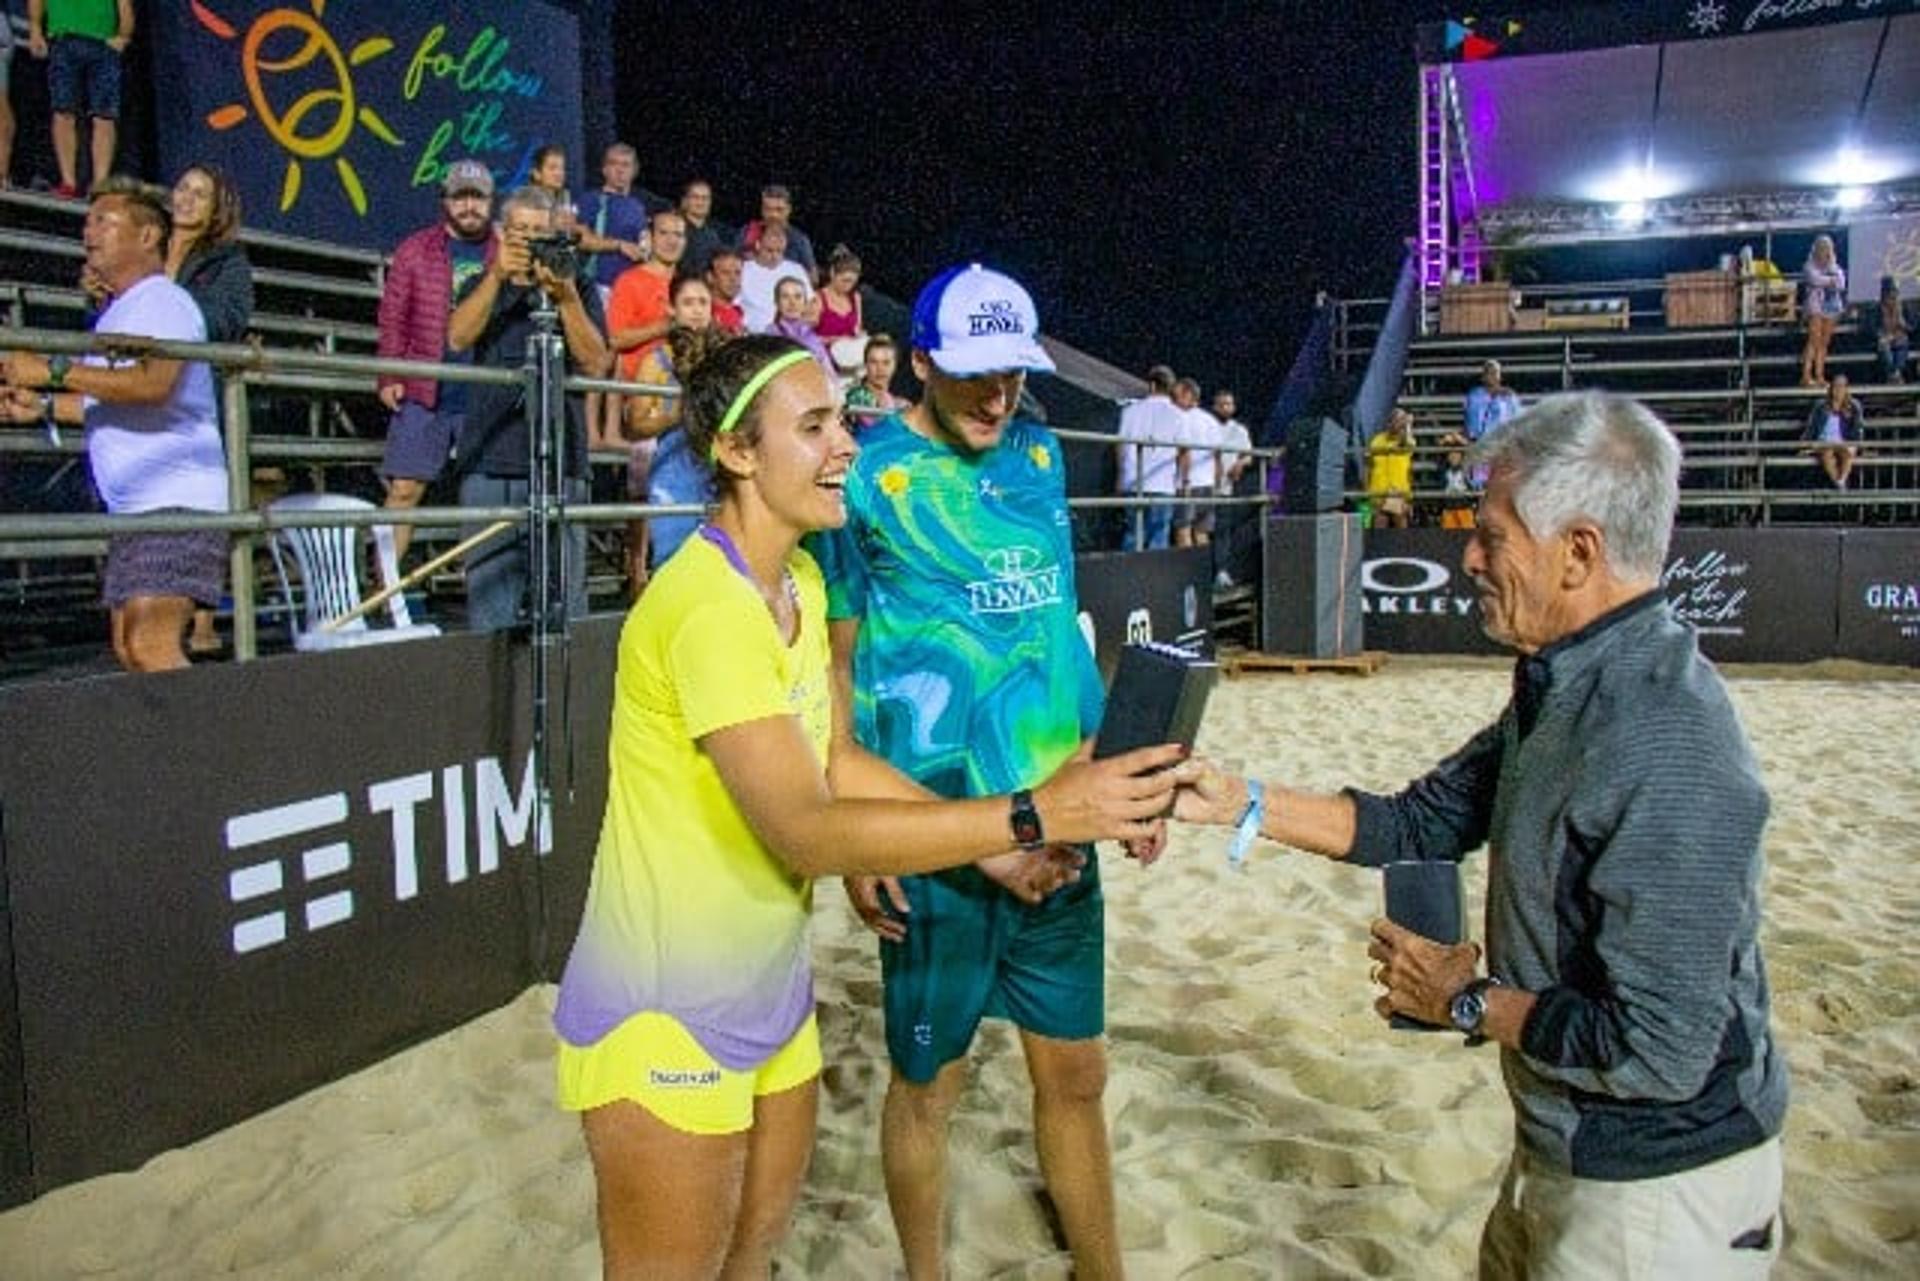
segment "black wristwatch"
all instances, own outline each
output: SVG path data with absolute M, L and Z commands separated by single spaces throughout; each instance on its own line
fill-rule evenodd
M 1016 844 L 1023 849 L 1032 850 L 1040 848 L 1045 842 L 1042 824 L 1030 790 L 1023 789 L 1012 793 L 1010 800 L 1010 825 L 1013 838 Z
M 48 358 L 47 388 L 56 391 L 63 390 L 68 373 L 72 365 L 72 359 L 64 354 L 54 354 Z
M 1451 998 L 1449 1006 L 1450 1021 L 1453 1027 L 1465 1035 L 1469 1046 L 1481 1044 L 1485 1039 L 1483 1028 L 1487 1007 L 1486 993 L 1489 988 L 1503 985 L 1499 979 L 1490 975 L 1472 980 Z

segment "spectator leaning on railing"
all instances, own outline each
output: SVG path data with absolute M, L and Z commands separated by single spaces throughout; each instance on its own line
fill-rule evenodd
M 1125 407 L 1120 414 L 1117 450 L 1117 494 L 1123 497 L 1141 495 L 1170 497 L 1175 491 L 1178 445 L 1145 445 L 1133 442 L 1148 440 L 1176 441 L 1182 438 L 1185 417 L 1171 399 L 1176 379 L 1172 370 L 1164 365 L 1151 367 L 1146 376 L 1148 396 Z M 1172 521 L 1172 504 L 1163 502 L 1127 511 L 1122 546 L 1127 550 L 1166 548 Z
M 1214 492 L 1218 468 L 1217 446 L 1222 443 L 1219 420 L 1210 412 L 1200 406 L 1201 390 L 1197 380 L 1182 377 L 1176 384 L 1174 400 L 1184 417 L 1182 437 L 1185 445 L 1177 455 L 1177 488 L 1182 497 L 1211 496 Z M 1176 546 L 1206 545 L 1210 542 L 1215 524 L 1215 509 L 1209 504 L 1187 502 L 1178 507 L 1174 518 L 1173 541 Z
M 6 421 L 21 425 L 45 419 L 85 426 L 93 480 L 110 513 L 225 512 L 228 506 L 225 459 L 217 423 L 212 375 L 206 363 L 148 357 L 120 358 L 96 354 L 75 362 L 66 357 L 13 352 L 0 367 Z M 155 671 L 188 665 L 181 643 L 193 604 L 216 605 L 223 594 L 227 557 L 227 536 L 217 531 L 121 534 L 111 539 L 102 583 L 115 654 L 128 671 Z M 170 219 L 166 189 L 113 177 L 94 189 L 84 229 L 87 266 L 112 297 L 93 332 L 181 342 L 206 341 L 205 320 L 190 294 L 165 275 Z
M 378 312 L 378 355 L 383 359 L 467 364 L 466 354 L 448 351 L 447 330 L 454 299 L 468 282 L 491 265 L 497 247 L 489 225 L 494 185 L 491 172 L 479 161 L 468 159 L 451 164 L 442 182 L 441 219 L 404 239 L 395 251 L 387 271 Z M 378 379 L 379 399 L 391 414 L 381 472 L 387 486 L 386 507 L 408 510 L 419 505 L 429 484 L 441 474 L 463 421 L 469 391 L 466 383 L 384 375 Z M 395 551 L 403 557 L 413 536 L 411 524 L 395 526 Z

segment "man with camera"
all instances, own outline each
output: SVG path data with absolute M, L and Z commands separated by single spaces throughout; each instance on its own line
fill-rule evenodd
M 472 350 L 475 367 L 519 370 L 525 361 L 529 339 L 538 332 L 537 310 L 550 301 L 566 346 L 570 373 L 603 377 L 609 363 L 598 294 L 585 279 L 574 243 L 553 229 L 554 197 L 539 188 L 521 187 L 504 201 L 496 231 L 498 250 L 487 270 L 474 278 L 456 304 L 448 326 L 448 347 L 455 352 Z M 474 385 L 456 449 L 462 506 L 522 505 L 527 501 L 529 482 L 528 405 L 520 386 Z M 467 557 L 468 621 L 474 630 L 499 630 L 518 622 L 528 595 L 529 562 L 524 531 L 514 531 L 485 542 Z M 568 502 L 586 501 L 587 447 L 581 396 L 564 398 L 564 436 L 553 446 L 564 453 Z M 585 528 L 570 524 L 562 541 L 567 612 L 575 616 L 585 612 Z

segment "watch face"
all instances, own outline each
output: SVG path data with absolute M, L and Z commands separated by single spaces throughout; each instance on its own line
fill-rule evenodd
M 1477 1031 L 1483 1018 L 1486 1004 L 1484 993 L 1476 989 L 1468 989 L 1456 995 L 1452 1001 L 1450 1011 L 1451 1021 L 1456 1029 L 1464 1033 L 1472 1034 Z

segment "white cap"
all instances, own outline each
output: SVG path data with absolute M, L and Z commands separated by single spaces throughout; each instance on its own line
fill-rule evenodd
M 1056 366 L 1040 344 L 1037 312 L 1030 294 L 1012 278 L 976 263 L 944 272 L 922 289 L 913 311 L 910 347 L 925 352 L 934 365 L 947 375 L 961 378 L 1012 370 L 1051 372 Z

